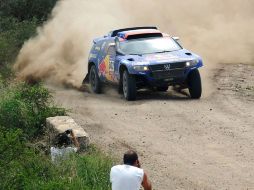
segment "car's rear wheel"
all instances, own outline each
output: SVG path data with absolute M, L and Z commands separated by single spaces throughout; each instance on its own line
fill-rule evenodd
M 129 101 L 137 100 L 136 99 L 136 91 L 137 93 L 136 84 L 136 80 L 135 76 L 129 74 L 127 70 L 126 69 L 123 73 L 122 79 L 123 93 L 125 99 Z
M 97 72 L 96 69 L 95 65 L 93 65 L 90 70 L 89 76 L 89 80 L 91 88 L 94 93 L 101 93 L 101 83 Z
M 199 99 L 201 97 L 202 91 L 202 87 L 200 74 L 198 70 L 196 69 L 192 71 L 191 71 L 188 76 L 188 82 L 187 80 L 189 92 L 192 99 Z
M 159 86 L 161 87 L 157 87 L 157 91 L 164 92 L 166 92 L 168 90 L 168 86 Z

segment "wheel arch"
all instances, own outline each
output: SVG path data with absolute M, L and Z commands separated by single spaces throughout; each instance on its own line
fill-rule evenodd
M 124 71 L 125 70 L 129 71 L 128 70 L 128 69 L 126 65 L 125 64 L 121 64 L 119 68 L 119 73 L 121 78 Z
M 93 62 L 89 62 L 88 65 L 88 70 L 86 75 L 84 79 L 83 80 L 82 84 L 89 83 L 89 76 L 91 68 L 93 65 L 97 65 Z
M 122 81 L 123 73 L 126 69 L 128 72 L 128 69 L 126 65 L 125 64 L 121 64 L 119 68 L 119 75 L 120 79 L 119 77 L 120 81 L 119 79 L 119 84 L 122 85 Z
M 93 62 L 89 62 L 88 65 L 88 74 L 89 74 L 92 66 L 95 65 L 95 66 L 97 65 Z

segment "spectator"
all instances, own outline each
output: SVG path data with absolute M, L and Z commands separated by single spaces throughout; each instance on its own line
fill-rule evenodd
M 60 133 L 55 139 L 55 147 L 51 147 L 50 151 L 51 153 L 51 158 L 53 162 L 55 162 L 60 159 L 63 159 L 67 157 L 72 153 L 76 153 L 79 149 L 79 144 L 75 135 L 74 134 L 73 130 L 68 130 L 63 133 Z
M 153 188 L 152 187 L 147 175 L 141 167 L 140 162 L 139 162 L 137 153 L 131 150 L 128 150 L 124 155 L 123 160 L 124 164 L 122 165 L 117 165 L 112 167 L 111 169 L 110 176 L 110 180 L 112 184 L 112 190 L 140 190 L 141 185 L 143 186 L 145 190 L 150 190 Z

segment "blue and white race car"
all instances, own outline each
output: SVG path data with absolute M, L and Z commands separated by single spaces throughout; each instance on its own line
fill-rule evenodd
M 172 37 L 159 31 L 156 27 L 135 27 L 115 30 L 102 37 L 93 40 L 94 43 L 89 55 L 88 68 L 88 73 L 84 81 L 90 83 L 92 91 L 95 93 L 101 93 L 101 91 L 103 84 L 108 83 L 118 85 L 120 93 L 123 93 L 125 100 L 136 100 L 137 90 L 144 88 L 151 88 L 160 91 L 167 91 L 169 86 L 175 86 L 182 89 L 189 88 L 190 98 L 197 99 L 201 98 L 202 89 L 201 80 L 198 68 L 204 66 L 201 57 L 183 48 L 179 43 L 177 37 Z

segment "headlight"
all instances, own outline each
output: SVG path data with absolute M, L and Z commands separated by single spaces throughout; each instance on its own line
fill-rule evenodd
M 134 68 L 133 66 L 134 70 L 139 71 L 148 71 L 149 70 L 148 66 L 134 66 Z
M 197 59 L 195 60 L 187 61 L 186 64 L 187 67 L 194 66 L 197 64 L 198 64 L 199 60 Z

